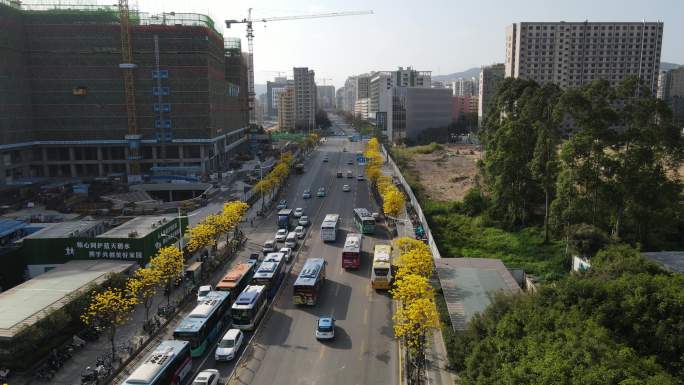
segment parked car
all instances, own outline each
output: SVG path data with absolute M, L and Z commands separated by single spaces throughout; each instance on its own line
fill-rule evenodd
M 210 285 L 204 285 L 199 287 L 197 295 L 197 301 L 203 301 L 212 290 L 212 286 Z
M 198 374 L 193 381 L 191 385 L 217 385 L 219 380 L 220 374 L 218 370 L 214 369 L 205 369 Z
M 295 235 L 296 234 L 299 239 L 303 239 L 305 237 L 306 233 L 304 226 L 299 225 L 301 226 L 297 226 L 294 230 Z
M 311 198 L 311 191 L 307 189 L 303 191 L 302 197 L 303 199 L 307 199 Z
M 219 342 L 215 352 L 215 361 L 228 361 L 233 360 L 236 356 L 243 342 L 243 334 L 241 330 L 235 329 L 231 329 L 227 331 Z
M 303 226 L 305 227 L 309 225 L 310 224 L 309 217 L 305 215 L 304 215 L 299 219 L 298 224 L 299 226 Z
M 345 184 L 344 186 L 343 184 L 342 190 L 345 192 L 349 192 L 351 191 L 351 187 L 347 184 Z
M 284 229 L 278 229 L 275 235 L 275 240 L 278 242 L 284 242 L 288 234 L 288 230 Z
M 277 243 L 273 240 L 269 240 L 265 242 L 263 247 L 262 250 L 263 254 L 265 255 L 270 252 L 275 252 L 276 248 L 275 247 L 275 243 Z
M 289 263 L 291 260 L 293 255 L 292 248 L 288 247 L 284 247 L 280 249 L 279 252 L 284 254 L 285 261 Z M 295 233 L 290 233 L 293 234 Z
M 335 338 L 335 319 L 332 317 L 322 317 L 317 320 L 315 331 L 315 335 L 316 339 L 323 340 L 327 340 Z
M 287 208 L 287 204 L 288 204 L 287 200 L 281 200 L 276 207 L 279 211 L 280 210 Z
M 302 216 L 303 214 L 303 208 L 296 208 L 294 211 L 294 217 L 298 218 Z

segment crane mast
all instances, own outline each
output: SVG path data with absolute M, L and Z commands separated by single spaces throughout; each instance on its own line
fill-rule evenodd
M 127 128 L 128 132 L 125 137 L 128 147 L 128 159 L 130 166 L 130 171 L 128 175 L 128 183 L 140 181 L 140 141 L 141 137 L 138 133 L 136 112 L 134 80 L 133 71 L 136 67 L 132 62 L 132 49 L 130 31 L 130 25 L 128 0 L 119 0 L 118 3 L 120 19 L 122 63 L 118 67 L 123 71 L 125 99 L 127 118 Z

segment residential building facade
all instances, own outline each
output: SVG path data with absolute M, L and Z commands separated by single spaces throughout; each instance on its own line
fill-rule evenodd
M 678 68 L 660 73 L 658 93 L 658 97 L 666 102 L 672 110 L 674 122 L 684 134 L 684 67 L 680 67 Z
M 315 72 L 305 67 L 293 67 L 294 79 L 295 118 L 295 125 L 297 129 L 306 130 L 311 130 L 315 129 L 316 95 Z
M 563 88 L 582 86 L 596 79 L 605 79 L 614 85 L 629 76 L 638 76 L 654 94 L 657 87 L 663 32 L 663 22 L 584 22 L 523 22 L 510 25 L 506 30 L 506 47 L 505 76 L 510 77 L 530 79 L 540 83 L 554 82 Z
M 358 99 L 355 104 L 354 113 L 354 115 L 361 118 L 362 119 L 367 120 L 369 116 L 369 98 L 361 98 L 363 99 Z
M 287 77 L 277 77 L 272 81 L 267 81 L 267 98 L 266 115 L 270 117 L 278 117 L 277 105 L 278 107 L 278 96 L 280 92 L 283 92 L 291 81 L 288 83 Z
M 277 106 L 278 116 L 278 121 L 279 129 L 288 131 L 292 131 L 296 129 L 295 93 L 294 86 L 289 86 L 278 94 L 278 102 Z
M 503 63 L 499 63 L 490 66 L 482 67 L 479 78 L 479 92 L 477 114 L 478 112 L 478 125 L 481 127 L 484 121 L 486 113 L 492 100 L 504 79 L 505 73 L 505 67 Z
M 451 88 L 454 96 L 471 96 L 478 95 L 479 83 L 478 79 L 474 78 L 468 79 L 460 78 L 452 82 Z

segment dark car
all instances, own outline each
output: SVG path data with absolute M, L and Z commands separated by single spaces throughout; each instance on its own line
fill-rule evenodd
M 280 210 L 287 208 L 287 200 L 281 200 L 276 207 L 279 211 Z

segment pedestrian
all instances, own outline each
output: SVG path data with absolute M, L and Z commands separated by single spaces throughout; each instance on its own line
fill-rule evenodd
M 251 218 L 250 221 L 250 227 L 253 227 L 253 224 L 254 218 Z

